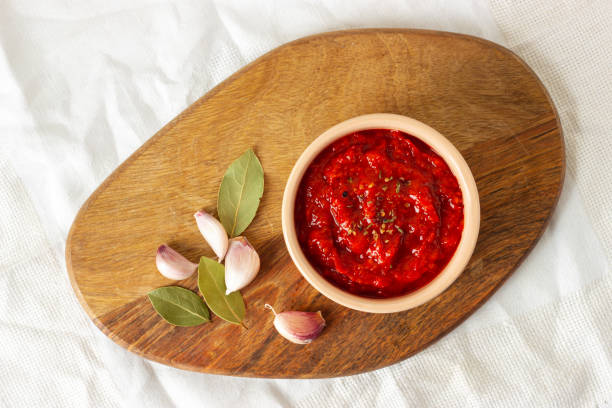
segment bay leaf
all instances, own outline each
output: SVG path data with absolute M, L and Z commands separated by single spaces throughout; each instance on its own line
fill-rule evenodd
M 209 312 L 203 300 L 195 293 L 182 287 L 174 286 L 169 286 L 156 289 L 148 293 L 148 297 L 157 313 L 165 320 L 169 323 L 178 326 L 195 326 L 210 321 L 210 317 Z
M 251 148 L 232 163 L 226 171 L 222 180 L 218 195 L 217 209 L 220 220 L 231 238 L 238 236 L 246 229 L 253 219 L 256 213 L 264 188 L 264 178 L 263 169 L 259 160 Z
M 219 317 L 231 323 L 237 324 L 241 324 L 245 314 L 245 306 L 242 296 L 239 291 L 235 291 L 226 296 L 225 273 L 224 265 L 205 257 L 201 257 L 198 269 L 198 286 L 209 308 Z

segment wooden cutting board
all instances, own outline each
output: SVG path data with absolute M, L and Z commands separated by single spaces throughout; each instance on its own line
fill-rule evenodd
M 534 73 L 515 54 L 493 43 L 469 36 L 421 30 L 371 29 L 327 33 L 304 38 L 275 49 L 231 76 L 170 122 L 118 168 L 86 201 L 74 222 L 66 246 L 67 267 L 75 293 L 94 323 L 115 342 L 146 358 L 180 368 L 209 373 L 261 377 L 330 377 L 358 373 L 394 364 L 419 351 L 461 323 L 503 283 L 536 243 L 556 204 L 564 173 L 564 149 L 558 118 L 548 94 Z M 283 190 L 291 168 L 305 147 L 326 128 L 351 117 L 374 112 L 388 112 L 411 116 L 434 127 L 452 141 L 470 165 L 480 192 L 482 217 L 479 241 L 468 268 L 448 290 L 423 306 L 401 313 L 380 315 L 357 312 L 331 302 L 309 286 L 292 263 L 282 239 L 280 210 Z M 158 274 L 154 261 L 157 245 L 166 242 L 196 263 L 200 255 L 213 255 L 194 224 L 193 213 L 200 208 L 215 212 L 218 185 L 227 166 L 250 146 L 254 148 L 265 170 L 265 191 L 257 216 L 245 234 L 261 254 L 262 268 L 256 280 L 242 292 L 247 306 L 246 329 L 214 317 L 212 323 L 190 328 L 173 327 L 162 320 L 154 311 L 145 295 L 152 289 L 174 283 Z M 272 327 L 273 314 L 263 309 L 268 302 L 278 310 L 321 310 L 328 324 L 321 337 L 308 346 L 293 345 L 280 337 Z M 177 284 L 195 290 L 196 276 Z

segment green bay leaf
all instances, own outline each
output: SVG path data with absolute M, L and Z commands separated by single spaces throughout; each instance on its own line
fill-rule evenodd
M 226 171 L 220 186 L 218 197 L 217 208 L 220 220 L 231 238 L 238 236 L 246 229 L 253 219 L 256 213 L 264 188 L 264 178 L 263 169 L 259 160 L 251 148 L 232 163 Z
M 198 269 L 198 286 L 209 308 L 219 317 L 231 323 L 237 324 L 241 324 L 245 314 L 245 306 L 242 296 L 239 291 L 235 291 L 226 296 L 225 273 L 224 265 L 205 257 L 201 257 Z
M 174 286 L 169 286 L 156 289 L 148 293 L 148 297 L 157 313 L 166 321 L 174 325 L 187 327 L 201 324 L 210 321 L 210 316 L 205 304 L 201 298 L 195 293 L 182 287 Z

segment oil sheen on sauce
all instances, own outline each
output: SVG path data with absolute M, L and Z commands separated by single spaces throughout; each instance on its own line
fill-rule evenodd
M 399 130 L 375 129 L 353 133 L 340 138 L 322 151 L 310 165 L 301 181 L 295 204 L 295 225 L 302 250 L 318 272 L 329 281 L 348 292 L 366 297 L 387 298 L 406 294 L 426 285 L 442 271 L 453 255 L 460 241 L 463 228 L 463 199 L 457 180 L 443 159 L 422 141 Z

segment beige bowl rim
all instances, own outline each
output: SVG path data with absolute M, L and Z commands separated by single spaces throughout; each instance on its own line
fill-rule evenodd
M 325 131 L 309 145 L 298 159 L 291 172 L 284 191 L 282 206 L 282 226 L 285 243 L 292 259 L 304 278 L 316 289 L 326 297 L 344 306 L 357 310 L 374 313 L 388 313 L 404 311 L 421 305 L 436 297 L 449 287 L 464 270 L 475 248 L 480 226 L 480 209 L 478 192 L 474 178 L 464 158 L 451 142 L 433 128 L 415 119 L 400 115 L 385 113 L 377 113 L 355 117 L 339 123 Z M 326 147 L 339 138 L 354 132 L 369 129 L 391 129 L 403 131 L 423 141 L 443 158 L 458 181 L 463 196 L 464 208 L 464 227 L 459 245 L 446 267 L 427 285 L 413 292 L 397 297 L 382 299 L 367 298 L 346 292 L 329 282 L 315 270 L 304 254 L 298 242 L 294 221 L 294 204 L 298 188 L 305 171 L 316 156 Z

